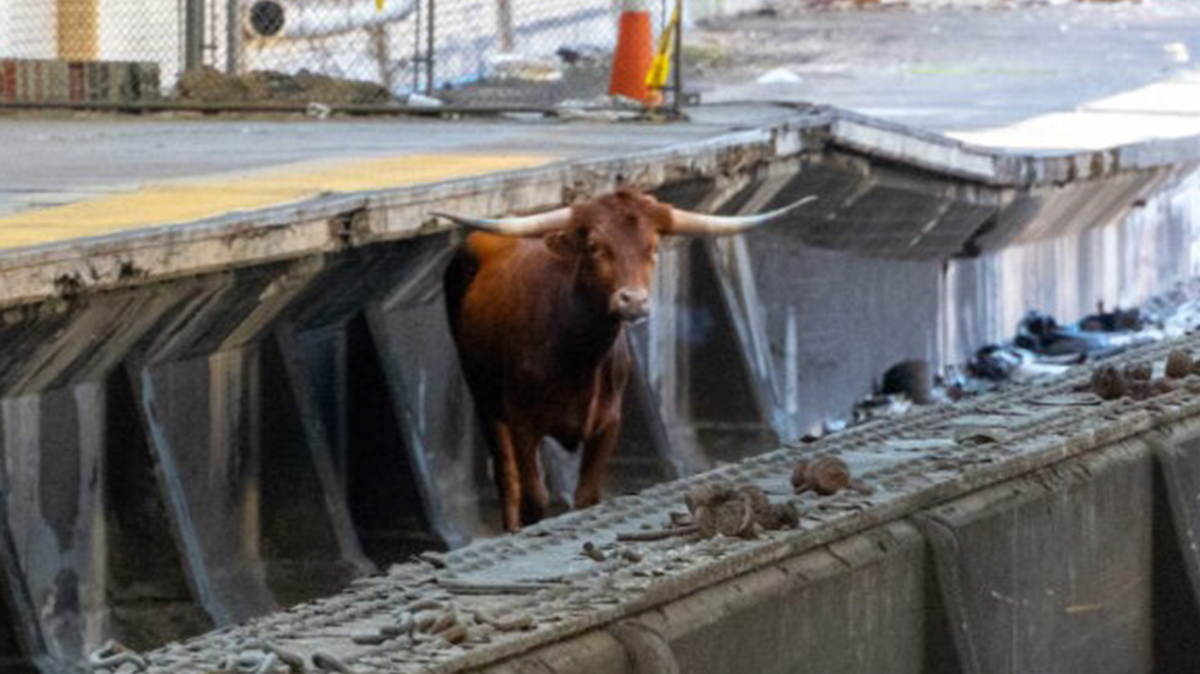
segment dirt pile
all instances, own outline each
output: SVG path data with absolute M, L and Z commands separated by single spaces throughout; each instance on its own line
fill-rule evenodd
M 208 67 L 185 72 L 176 84 L 174 97 L 182 101 L 213 103 L 265 103 L 274 102 L 377 105 L 392 103 L 395 99 L 385 87 L 373 83 L 339 78 L 302 71 L 294 75 L 271 71 L 255 71 L 238 75 L 228 74 Z

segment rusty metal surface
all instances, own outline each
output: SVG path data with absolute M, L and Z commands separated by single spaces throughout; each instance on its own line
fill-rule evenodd
M 1140 402 L 1127 398 L 1106 402 L 1082 389 L 1091 372 L 1083 368 L 1051 383 L 1022 387 L 955 406 L 937 407 L 901 419 L 871 423 L 811 444 L 793 445 L 697 476 L 671 482 L 527 528 L 518 535 L 479 541 L 453 552 L 395 566 L 385 575 L 360 580 L 341 594 L 144 654 L 151 672 L 206 672 L 243 659 L 250 664 L 296 656 L 327 670 L 363 672 L 455 672 L 484 666 L 652 608 L 749 571 L 973 491 L 1200 413 L 1200 377 L 1193 375 L 1171 390 Z M 707 540 L 674 537 L 659 541 L 619 542 L 617 536 L 667 526 L 669 512 L 684 510 L 683 495 L 694 485 L 717 480 L 760 486 L 774 502 L 793 500 L 803 515 L 798 530 L 764 533 L 755 540 L 718 537 Z M 833 496 L 792 495 L 791 474 L 797 460 L 839 456 L 874 492 L 845 491 Z M 1170 348 L 1200 348 L 1200 336 L 1130 352 L 1115 363 L 1152 363 L 1160 372 Z

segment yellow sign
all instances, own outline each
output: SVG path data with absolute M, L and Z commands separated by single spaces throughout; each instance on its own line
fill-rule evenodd
M 382 10 L 384 6 L 385 0 L 375 0 L 377 11 L 382 11 Z

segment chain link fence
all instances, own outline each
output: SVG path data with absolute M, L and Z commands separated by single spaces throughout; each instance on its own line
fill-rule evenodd
M 260 103 L 322 103 L 338 105 L 515 109 L 602 108 L 624 103 L 607 96 L 622 0 L 385 0 L 379 8 L 374 0 L 0 0 L 0 59 L 60 61 L 155 63 L 155 87 L 141 86 L 141 95 L 210 105 Z M 651 15 L 656 43 L 661 39 L 677 0 L 643 0 Z M 0 102 L 4 101 L 4 77 L 0 71 Z

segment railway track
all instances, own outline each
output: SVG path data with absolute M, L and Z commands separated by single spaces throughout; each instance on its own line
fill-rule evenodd
M 456 672 L 474 669 L 614 622 L 771 563 L 994 484 L 1119 441 L 1152 428 L 1200 414 L 1200 375 L 1178 380 L 1174 388 L 1149 398 L 1105 401 L 1087 390 L 1091 371 L 1086 365 L 1050 382 L 1027 385 L 953 405 L 929 408 L 898 419 L 875 421 L 808 444 L 793 444 L 760 456 L 543 522 L 516 535 L 478 541 L 448 554 L 428 554 L 378 576 L 361 579 L 340 594 L 163 647 L 135 658 L 108 651 L 111 661 L 93 659 L 93 669 L 112 672 L 321 671 L 372 673 Z M 802 515 L 797 529 L 763 532 L 754 539 L 674 536 L 644 541 L 670 525 L 671 512 L 685 512 L 684 495 L 697 484 L 716 481 L 761 487 L 773 502 L 792 502 Z M 797 460 L 839 456 L 871 490 L 846 490 L 832 496 L 794 495 L 789 479 Z M 1200 335 L 1139 348 L 1104 364 L 1149 363 L 1160 377 L 1169 350 L 1180 348 L 1200 354 Z

